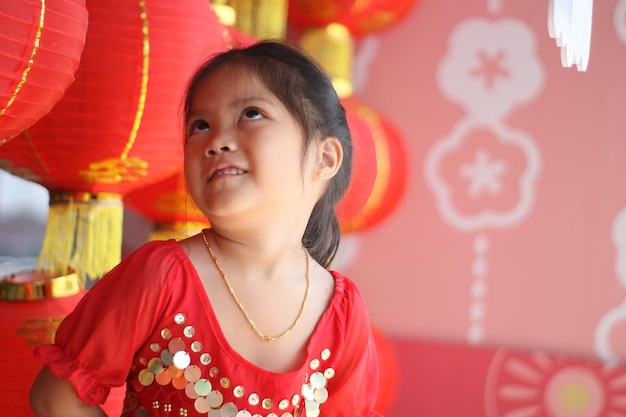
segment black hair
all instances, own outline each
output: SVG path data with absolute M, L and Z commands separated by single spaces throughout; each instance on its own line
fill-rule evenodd
M 187 86 L 184 104 L 184 117 L 187 121 L 197 86 L 210 74 L 227 64 L 242 67 L 254 73 L 277 98 L 281 101 L 296 120 L 302 125 L 305 136 L 304 148 L 306 153 L 312 140 L 335 136 L 343 147 L 343 161 L 337 173 L 330 181 L 326 190 L 312 211 L 302 241 L 312 257 L 324 267 L 329 267 L 337 251 L 340 239 L 340 230 L 335 207 L 348 188 L 352 170 L 352 142 L 345 111 L 327 74 L 314 60 L 295 48 L 278 41 L 265 40 L 244 48 L 234 48 L 216 55 L 203 64 L 196 72 Z

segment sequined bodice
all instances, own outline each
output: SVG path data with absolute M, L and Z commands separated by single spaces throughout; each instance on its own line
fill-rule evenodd
M 320 407 L 328 398 L 327 382 L 335 376 L 335 371 L 331 364 L 331 350 L 327 348 L 321 350 L 318 356 L 307 361 L 307 369 L 293 373 L 292 384 L 280 392 L 250 383 L 246 383 L 244 375 L 232 374 L 220 365 L 210 344 L 203 342 L 202 333 L 183 311 L 172 316 L 170 325 L 161 329 L 155 337 L 134 361 L 128 380 L 128 389 L 123 416 L 178 416 L 269 417 L 317 416 L 320 412 Z

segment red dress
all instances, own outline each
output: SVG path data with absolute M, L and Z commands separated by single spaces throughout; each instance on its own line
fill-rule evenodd
M 230 347 L 222 332 L 199 276 L 183 249 L 175 240 L 151 242 L 138 249 L 97 283 L 58 328 L 55 344 L 38 347 L 36 353 L 57 376 L 72 381 L 82 402 L 92 405 L 103 404 L 111 387 L 128 386 L 122 416 L 156 416 L 289 417 L 293 416 L 366 417 L 380 416 L 372 408 L 376 400 L 378 373 L 375 345 L 363 299 L 352 281 L 332 270 L 336 290 L 308 344 L 306 361 L 294 372 L 276 373 L 265 370 L 246 360 Z

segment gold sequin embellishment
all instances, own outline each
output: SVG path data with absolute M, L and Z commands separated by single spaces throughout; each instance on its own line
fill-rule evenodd
M 334 376 L 334 370 L 330 367 L 325 367 L 323 363 L 330 358 L 330 349 L 323 349 L 319 358 L 311 359 L 308 366 L 312 372 L 305 375 L 301 391 L 285 398 L 277 398 L 261 397 L 257 392 L 250 392 L 242 385 L 238 385 L 228 375 L 223 375 L 220 368 L 213 363 L 213 358 L 200 341 L 192 339 L 197 335 L 196 328 L 189 324 L 187 316 L 181 312 L 173 317 L 173 327 L 163 328 L 160 332 L 160 341 L 151 342 L 148 346 L 154 357 L 139 356 L 138 361 L 143 368 L 138 370 L 136 365 L 132 365 L 138 375 L 131 383 L 137 393 L 154 384 L 164 387 L 169 385 L 189 400 L 189 406 L 199 413 L 208 417 L 310 417 L 319 415 L 321 405 L 328 400 L 327 381 Z M 134 410 L 134 416 L 148 416 L 147 408 L 139 406 L 136 395 L 132 394 L 125 400 L 125 410 Z M 167 395 L 152 402 L 152 407 L 168 413 L 172 412 L 172 404 Z M 239 409 L 235 403 L 223 397 L 229 393 L 231 399 L 243 399 L 249 408 Z M 184 404 L 176 404 L 175 415 L 188 416 L 188 410 Z M 293 413 L 288 409 L 293 407 Z
M 296 409 L 297 411 L 296 415 L 304 417 L 316 417 L 320 415 L 320 406 L 327 401 L 329 393 L 326 387 L 328 380 L 333 378 L 335 374 L 334 368 L 328 367 L 322 373 L 318 369 L 330 358 L 331 354 L 330 349 L 324 349 L 320 354 L 322 362 L 314 358 L 310 363 L 310 369 L 314 372 L 310 375 L 302 386 L 301 393 L 304 403 L 304 411 L 301 407 Z

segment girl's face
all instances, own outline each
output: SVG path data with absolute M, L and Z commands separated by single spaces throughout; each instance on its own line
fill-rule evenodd
M 315 195 L 309 189 L 315 175 L 315 157 L 311 155 L 303 161 L 304 132 L 300 124 L 293 117 L 278 98 L 271 93 L 256 75 L 245 69 L 227 65 L 212 73 L 200 83 L 194 94 L 186 124 L 185 163 L 185 173 L 190 194 L 209 219 L 231 216 L 244 213 L 245 221 L 267 221 L 272 217 L 285 220 L 313 207 Z

